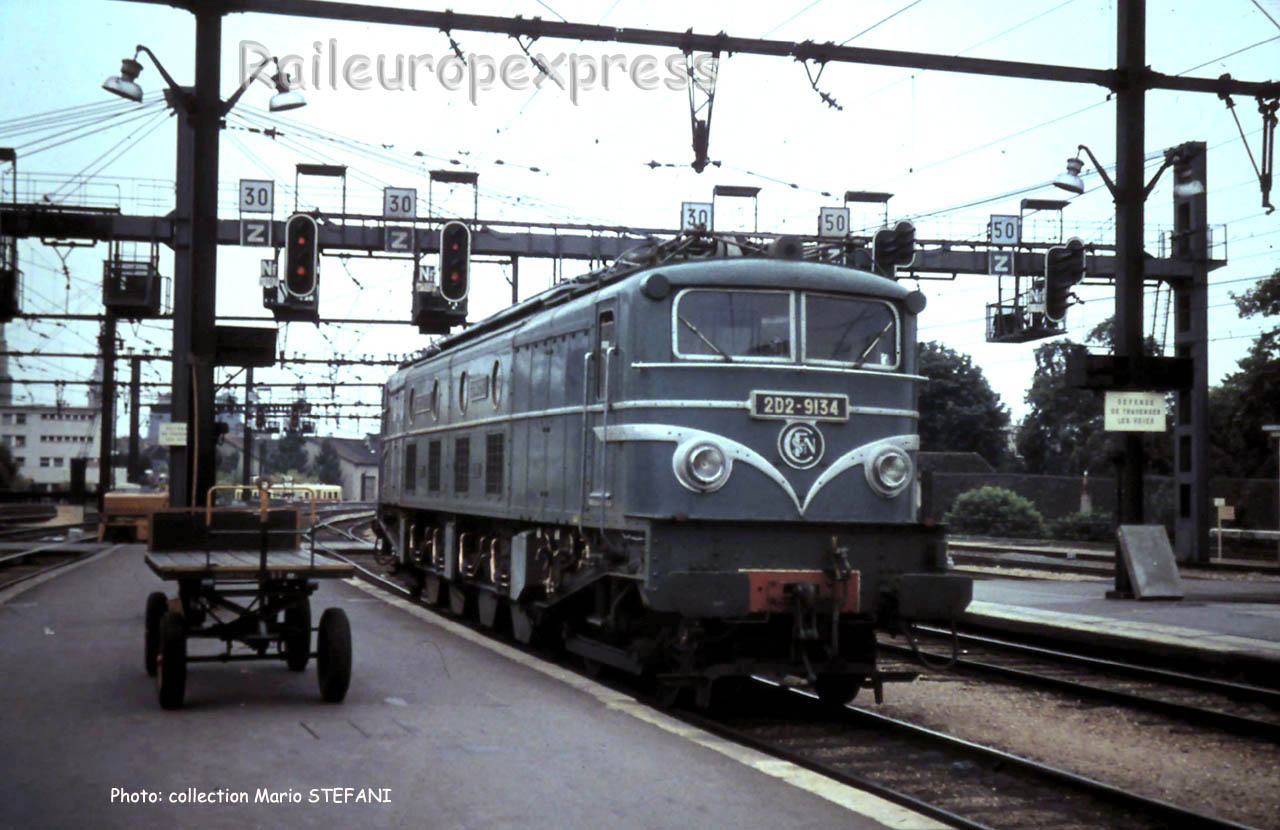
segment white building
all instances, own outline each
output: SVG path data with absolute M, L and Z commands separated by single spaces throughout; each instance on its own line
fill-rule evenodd
M 98 407 L 0 404 L 0 441 L 7 445 L 17 465 L 19 475 L 31 480 L 36 490 L 65 489 L 70 486 L 72 459 L 84 459 L 86 466 L 86 486 L 92 490 L 98 483 L 100 416 Z

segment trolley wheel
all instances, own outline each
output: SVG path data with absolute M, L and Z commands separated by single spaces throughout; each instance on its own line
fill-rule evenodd
M 147 675 L 153 677 L 157 674 L 157 656 L 160 644 L 159 632 L 161 620 L 167 610 L 167 598 L 163 592 L 153 592 L 147 597 L 145 616 L 144 663 Z
M 284 634 L 283 638 L 285 657 L 289 670 L 296 672 L 304 671 L 310 658 L 311 635 L 311 613 L 309 599 L 304 596 L 301 600 L 287 608 L 284 615 Z
M 161 619 L 159 627 L 159 649 L 156 678 L 159 701 L 163 709 L 176 709 L 182 706 L 185 691 L 186 671 L 186 629 L 184 619 L 174 612 L 166 612 Z
M 338 608 L 329 608 L 324 611 L 321 617 L 318 632 L 317 657 L 317 675 L 322 698 L 327 702 L 335 703 L 343 701 L 349 686 L 352 661 L 352 641 L 349 621 L 344 611 Z

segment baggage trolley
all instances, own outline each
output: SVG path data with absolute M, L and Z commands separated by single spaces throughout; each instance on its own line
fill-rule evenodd
M 160 705 L 166 709 L 181 708 L 185 693 L 187 664 L 199 662 L 234 662 L 250 660 L 283 660 L 291 671 L 302 672 L 314 656 L 321 696 L 326 702 L 342 702 L 349 687 L 352 661 L 352 639 L 348 618 L 341 608 L 327 608 L 313 630 L 310 599 L 320 580 L 353 576 L 353 566 L 316 556 L 314 535 L 315 499 L 311 500 L 311 526 L 303 526 L 300 506 L 271 507 L 269 487 L 260 485 L 257 491 L 258 506 L 213 508 L 215 490 L 254 491 L 241 485 L 215 485 L 209 492 L 205 509 L 159 510 L 153 514 L 145 563 L 163 580 L 177 583 L 176 598 L 155 591 L 147 597 L 145 616 L 145 669 L 155 679 Z M 196 638 L 221 640 L 226 648 L 219 654 L 188 655 L 187 642 Z M 305 552 L 298 543 L 307 536 L 311 548 Z M 312 647 L 312 630 L 317 632 L 315 651 Z

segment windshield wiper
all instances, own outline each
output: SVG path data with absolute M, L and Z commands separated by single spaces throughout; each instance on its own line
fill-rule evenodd
M 681 315 L 678 315 L 678 320 L 682 323 L 711 349 L 717 354 L 724 358 L 725 362 L 732 362 L 730 356 L 704 335 L 689 321 Z
M 878 344 L 885 334 L 892 328 L 894 322 L 891 318 L 878 333 L 874 335 L 858 357 L 854 364 L 855 368 L 859 368 L 863 366 L 866 358 Z

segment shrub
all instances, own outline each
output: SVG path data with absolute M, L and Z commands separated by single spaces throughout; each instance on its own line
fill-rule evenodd
M 1114 541 L 1115 535 L 1112 515 L 1108 513 L 1082 513 L 1078 512 L 1048 521 L 1048 534 L 1052 539 L 1068 541 L 1095 541 L 1099 542 Z
M 1044 525 L 1043 519 L 1030 500 L 1004 488 L 985 486 L 960 494 L 954 501 L 951 509 L 943 519 L 951 529 L 960 532 L 997 536 L 1034 537 L 1043 535 Z

